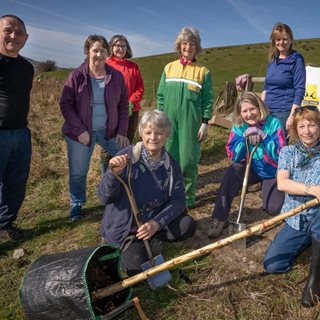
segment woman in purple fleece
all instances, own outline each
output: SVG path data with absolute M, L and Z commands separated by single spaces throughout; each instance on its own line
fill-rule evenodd
M 302 55 L 293 49 L 293 34 L 291 29 L 288 25 L 281 23 L 277 23 L 274 27 L 270 36 L 271 41 L 269 62 L 266 75 L 264 88 L 262 94 L 262 99 L 270 111 L 270 114 L 279 119 L 284 129 L 289 130 L 292 126 L 295 109 L 300 106 L 305 94 L 305 89 L 306 75 L 304 59 Z
M 121 73 L 105 64 L 109 50 L 108 41 L 101 35 L 90 35 L 86 40 L 84 45 L 85 61 L 79 68 L 71 72 L 64 86 L 60 102 L 61 111 L 65 121 L 61 130 L 67 143 L 69 170 L 69 183 L 71 210 L 71 220 L 75 221 L 83 217 L 82 207 L 86 202 L 86 181 L 92 153 L 96 142 L 112 155 L 116 154 L 120 149 L 128 145 L 130 141 L 126 138 L 128 126 L 128 100 L 126 87 Z

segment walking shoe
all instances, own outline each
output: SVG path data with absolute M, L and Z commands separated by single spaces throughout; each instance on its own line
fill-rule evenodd
M 84 217 L 83 213 L 82 208 L 80 205 L 77 205 L 73 206 L 70 213 L 72 223 L 73 222 L 74 222 L 79 220 L 83 218 Z
M 12 240 L 19 241 L 24 240 L 28 238 L 33 234 L 32 230 L 28 230 L 17 227 L 17 225 L 13 223 L 9 224 L 9 225 L 2 229 L 3 231 L 7 232 L 7 233 Z
M 214 217 L 208 232 L 208 238 L 213 239 L 218 237 L 222 234 L 223 230 L 223 229 L 227 227 L 228 223 L 227 221 L 221 221 Z

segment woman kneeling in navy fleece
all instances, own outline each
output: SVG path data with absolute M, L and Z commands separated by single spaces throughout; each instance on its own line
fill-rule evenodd
M 145 112 L 139 124 L 139 131 L 142 141 L 133 146 L 129 146 L 119 152 L 109 163 L 109 167 L 98 188 L 98 197 L 106 206 L 100 232 L 105 243 L 121 245 L 127 242 L 128 238 L 133 239 L 128 247 L 122 253 L 123 266 L 128 275 L 133 275 L 141 272 L 141 265 L 149 259 L 142 240 L 154 239 L 168 241 L 176 241 L 183 240 L 194 235 L 196 228 L 196 224 L 192 217 L 186 214 L 186 204 L 185 193 L 181 171 L 178 163 L 166 151 L 164 145 L 170 134 L 170 123 L 166 115 L 159 110 Z M 122 185 L 116 178 L 114 174 L 119 174 L 121 178 L 130 184 L 137 204 L 142 225 L 138 228 L 131 212 L 130 204 L 126 193 Z

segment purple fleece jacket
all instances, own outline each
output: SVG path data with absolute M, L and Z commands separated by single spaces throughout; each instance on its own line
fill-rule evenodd
M 93 93 L 90 80 L 88 63 L 85 62 L 77 69 L 71 72 L 65 83 L 60 100 L 60 108 L 65 121 L 62 128 L 62 133 L 73 140 L 78 141 L 78 136 L 87 130 L 92 137 L 92 115 Z M 114 137 L 118 134 L 126 136 L 128 127 L 128 102 L 127 91 L 122 74 L 110 66 L 105 65 L 106 74 L 105 79 L 105 100 L 106 110 L 108 117 L 106 125 L 105 139 L 108 140 Z

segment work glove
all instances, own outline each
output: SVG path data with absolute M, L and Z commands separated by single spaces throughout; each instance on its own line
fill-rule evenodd
M 209 125 L 205 123 L 202 123 L 199 129 L 197 137 L 199 142 L 201 142 L 207 138 L 208 134 Z
M 248 138 L 250 144 L 255 145 L 265 138 L 266 134 L 264 131 L 256 127 L 252 126 L 252 127 L 247 128 L 244 133 L 244 137 L 247 138 Z
M 132 113 L 132 109 L 134 108 L 134 104 L 130 101 L 129 100 L 128 109 L 128 116 L 131 117 Z

